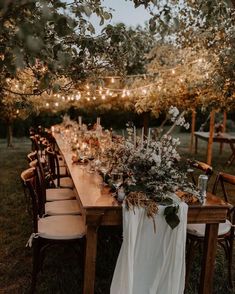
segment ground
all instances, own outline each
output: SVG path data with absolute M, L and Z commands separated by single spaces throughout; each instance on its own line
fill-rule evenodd
M 28 139 L 23 138 L 21 139 L 14 139 L 14 148 L 7 148 L 5 140 L 0 140 L 0 293 L 8 294 L 12 293 L 28 293 L 30 285 L 31 273 L 31 249 L 24 247 L 31 233 L 32 224 L 30 216 L 27 211 L 24 195 L 20 180 L 20 174 L 27 166 L 26 154 L 30 152 L 31 145 Z M 73 248 L 67 247 L 62 248 L 54 248 L 48 251 L 42 273 L 38 277 L 37 293 L 64 293 L 68 294 L 77 293 L 81 293 L 82 277 L 81 258 Z M 121 244 L 121 228 L 110 228 L 108 227 L 101 230 L 99 235 L 97 265 L 96 294 L 108 294 L 114 268 Z M 219 249 L 217 255 L 214 285 L 214 294 L 228 294 L 233 292 L 228 289 L 227 282 L 227 264 L 223 252 Z M 226 161 L 229 156 L 230 152 L 229 146 L 225 145 L 223 154 L 219 155 L 218 146 L 214 146 L 213 160 L 214 174 L 222 170 L 230 173 L 235 174 L 235 163 L 230 167 L 226 167 Z M 194 261 L 189 287 L 185 294 L 192 294 L 197 293 L 199 276 L 200 251 Z M 182 132 L 179 136 L 182 143 L 180 149 L 181 154 L 186 157 L 195 157 L 189 151 L 189 134 Z M 206 143 L 199 140 L 199 153 L 196 158 L 200 160 L 205 160 L 206 149 Z M 215 177 L 215 174 L 211 180 L 210 190 Z

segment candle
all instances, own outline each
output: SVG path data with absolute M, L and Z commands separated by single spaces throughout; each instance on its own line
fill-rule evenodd
M 147 152 L 148 150 L 151 138 L 151 129 L 150 127 L 148 131 L 147 144 Z
M 141 149 L 143 149 L 144 143 L 144 127 L 142 127 L 141 138 Z
M 79 122 L 79 126 L 83 125 L 82 124 L 82 116 L 79 116 L 78 118 Z
M 134 125 L 134 148 L 136 148 L 136 127 Z
M 97 117 L 97 125 L 100 125 L 100 117 Z

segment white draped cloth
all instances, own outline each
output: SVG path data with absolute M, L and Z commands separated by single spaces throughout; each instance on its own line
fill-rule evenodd
M 180 224 L 172 230 L 167 223 L 163 214 L 166 206 L 159 206 L 158 214 L 155 216 L 156 232 L 154 232 L 153 220 L 147 217 L 146 212 L 144 208 L 136 208 L 134 210 L 127 210 L 123 205 L 123 243 L 119 255 L 113 277 L 110 294 L 183 294 L 184 290 L 185 276 L 185 254 L 186 238 L 187 216 L 188 207 L 185 203 L 181 202 L 179 206 L 179 210 L 178 215 L 180 219 Z

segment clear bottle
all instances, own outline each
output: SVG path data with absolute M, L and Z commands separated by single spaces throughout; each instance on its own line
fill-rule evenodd
M 208 176 L 203 174 L 204 175 L 199 175 L 198 180 L 198 186 L 200 197 L 202 199 L 200 199 L 202 203 L 203 203 L 206 197 L 207 190 Z

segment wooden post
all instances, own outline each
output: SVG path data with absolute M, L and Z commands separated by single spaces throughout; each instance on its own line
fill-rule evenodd
M 212 110 L 210 114 L 210 119 L 209 136 L 207 148 L 207 164 L 211 165 L 212 159 L 213 140 L 214 132 L 215 113 L 215 110 Z
M 191 154 L 192 153 L 194 144 L 194 135 L 195 129 L 196 117 L 196 113 L 195 109 L 192 110 L 191 125 L 191 137 L 190 146 L 189 150 Z
M 227 115 L 226 111 L 224 111 L 223 116 L 223 126 L 222 133 L 225 133 L 226 131 L 226 127 Z M 222 154 L 223 149 L 223 145 L 225 144 L 221 143 L 220 146 L 220 154 Z

